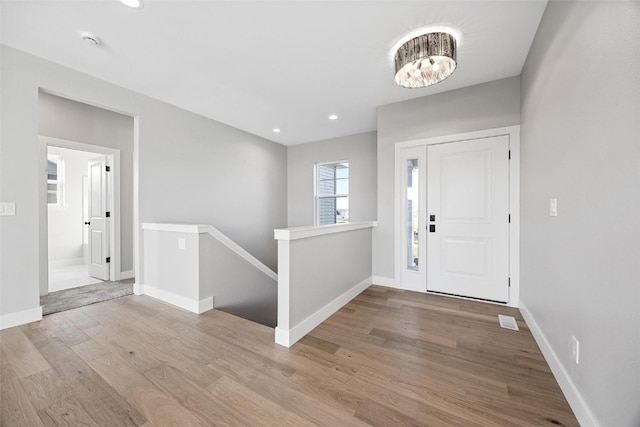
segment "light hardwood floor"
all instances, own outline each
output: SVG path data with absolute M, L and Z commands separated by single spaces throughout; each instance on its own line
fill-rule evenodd
M 518 311 L 499 306 L 372 286 L 290 349 L 275 345 L 273 329 L 214 310 L 198 316 L 143 296 L 130 296 L 48 316 L 41 321 L 0 332 L 1 404 L 0 426 L 72 425 L 135 426 L 247 425 L 300 426 L 308 425 L 349 426 L 363 425 L 490 426 L 579 425 Z M 518 320 L 519 332 L 499 328 L 497 314 L 511 314 Z

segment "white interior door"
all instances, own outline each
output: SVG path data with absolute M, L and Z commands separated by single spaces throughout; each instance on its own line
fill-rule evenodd
M 438 292 L 502 302 L 508 302 L 509 292 L 509 141 L 508 136 L 493 137 L 428 146 L 427 155 L 427 229 L 427 291 Z
M 107 193 L 106 160 L 104 155 L 98 158 L 90 160 L 88 164 L 89 191 L 88 194 L 89 227 L 88 235 L 89 263 L 88 267 L 89 275 L 104 280 L 109 280 L 109 265 L 108 261 L 109 253 L 109 219 L 107 216 L 108 209 L 107 202 Z

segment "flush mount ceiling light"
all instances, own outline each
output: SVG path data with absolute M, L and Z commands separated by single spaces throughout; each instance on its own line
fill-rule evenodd
M 337 120 L 338 118 L 338 116 L 336 114 L 332 114 L 327 117 L 331 120 Z
M 143 7 L 142 1 L 140 0 L 121 0 L 119 1 L 129 7 L 138 9 Z
M 278 133 L 282 132 L 281 131 L 279 128 L 275 128 L 274 127 L 273 132 Z
M 395 53 L 395 81 L 398 85 L 408 88 L 420 88 L 430 86 L 444 80 L 452 74 L 456 68 L 457 51 L 456 40 L 454 36 L 446 32 L 432 32 L 415 37 L 401 45 Z

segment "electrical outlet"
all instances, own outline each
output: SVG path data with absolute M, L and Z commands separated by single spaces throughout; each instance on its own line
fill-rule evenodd
M 572 337 L 572 353 L 573 359 L 577 365 L 578 363 L 579 365 L 579 342 L 577 338 L 573 336 Z

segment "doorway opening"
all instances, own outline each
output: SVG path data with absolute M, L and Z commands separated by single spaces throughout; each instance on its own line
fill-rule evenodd
M 53 292 L 102 282 L 110 279 L 109 270 L 104 273 L 91 268 L 91 261 L 103 256 L 91 248 L 95 245 L 90 245 L 91 230 L 90 205 L 90 190 L 96 186 L 99 192 L 103 182 L 94 182 L 104 180 L 106 193 L 98 196 L 110 201 L 111 180 L 106 177 L 91 175 L 93 164 L 113 164 L 113 155 L 106 155 L 92 151 L 86 151 L 61 147 L 47 144 L 47 192 L 48 214 L 48 260 L 49 270 L 48 291 Z M 108 234 L 104 243 L 109 247 Z M 102 252 L 102 247 L 97 247 L 98 252 Z M 94 210 L 102 208 L 94 205 Z
M 40 137 L 46 163 L 48 274 L 47 290 L 42 293 L 41 302 L 44 315 L 121 296 L 131 294 L 133 279 L 120 277 L 120 208 L 119 204 L 120 190 L 120 150 L 46 137 Z
M 44 315 L 48 313 L 47 301 L 55 294 L 67 294 L 70 300 L 87 302 L 74 307 L 109 299 L 110 285 L 126 281 L 131 294 L 137 263 L 137 237 L 134 224 L 137 220 L 137 158 L 134 153 L 137 142 L 136 118 L 126 113 L 83 102 L 40 88 L 38 95 L 39 168 L 39 202 L 40 253 L 39 276 L 40 301 Z M 56 224 L 55 217 L 63 215 L 67 211 L 72 211 L 74 218 L 72 226 Z M 84 153 L 81 163 L 72 162 L 80 153 Z

